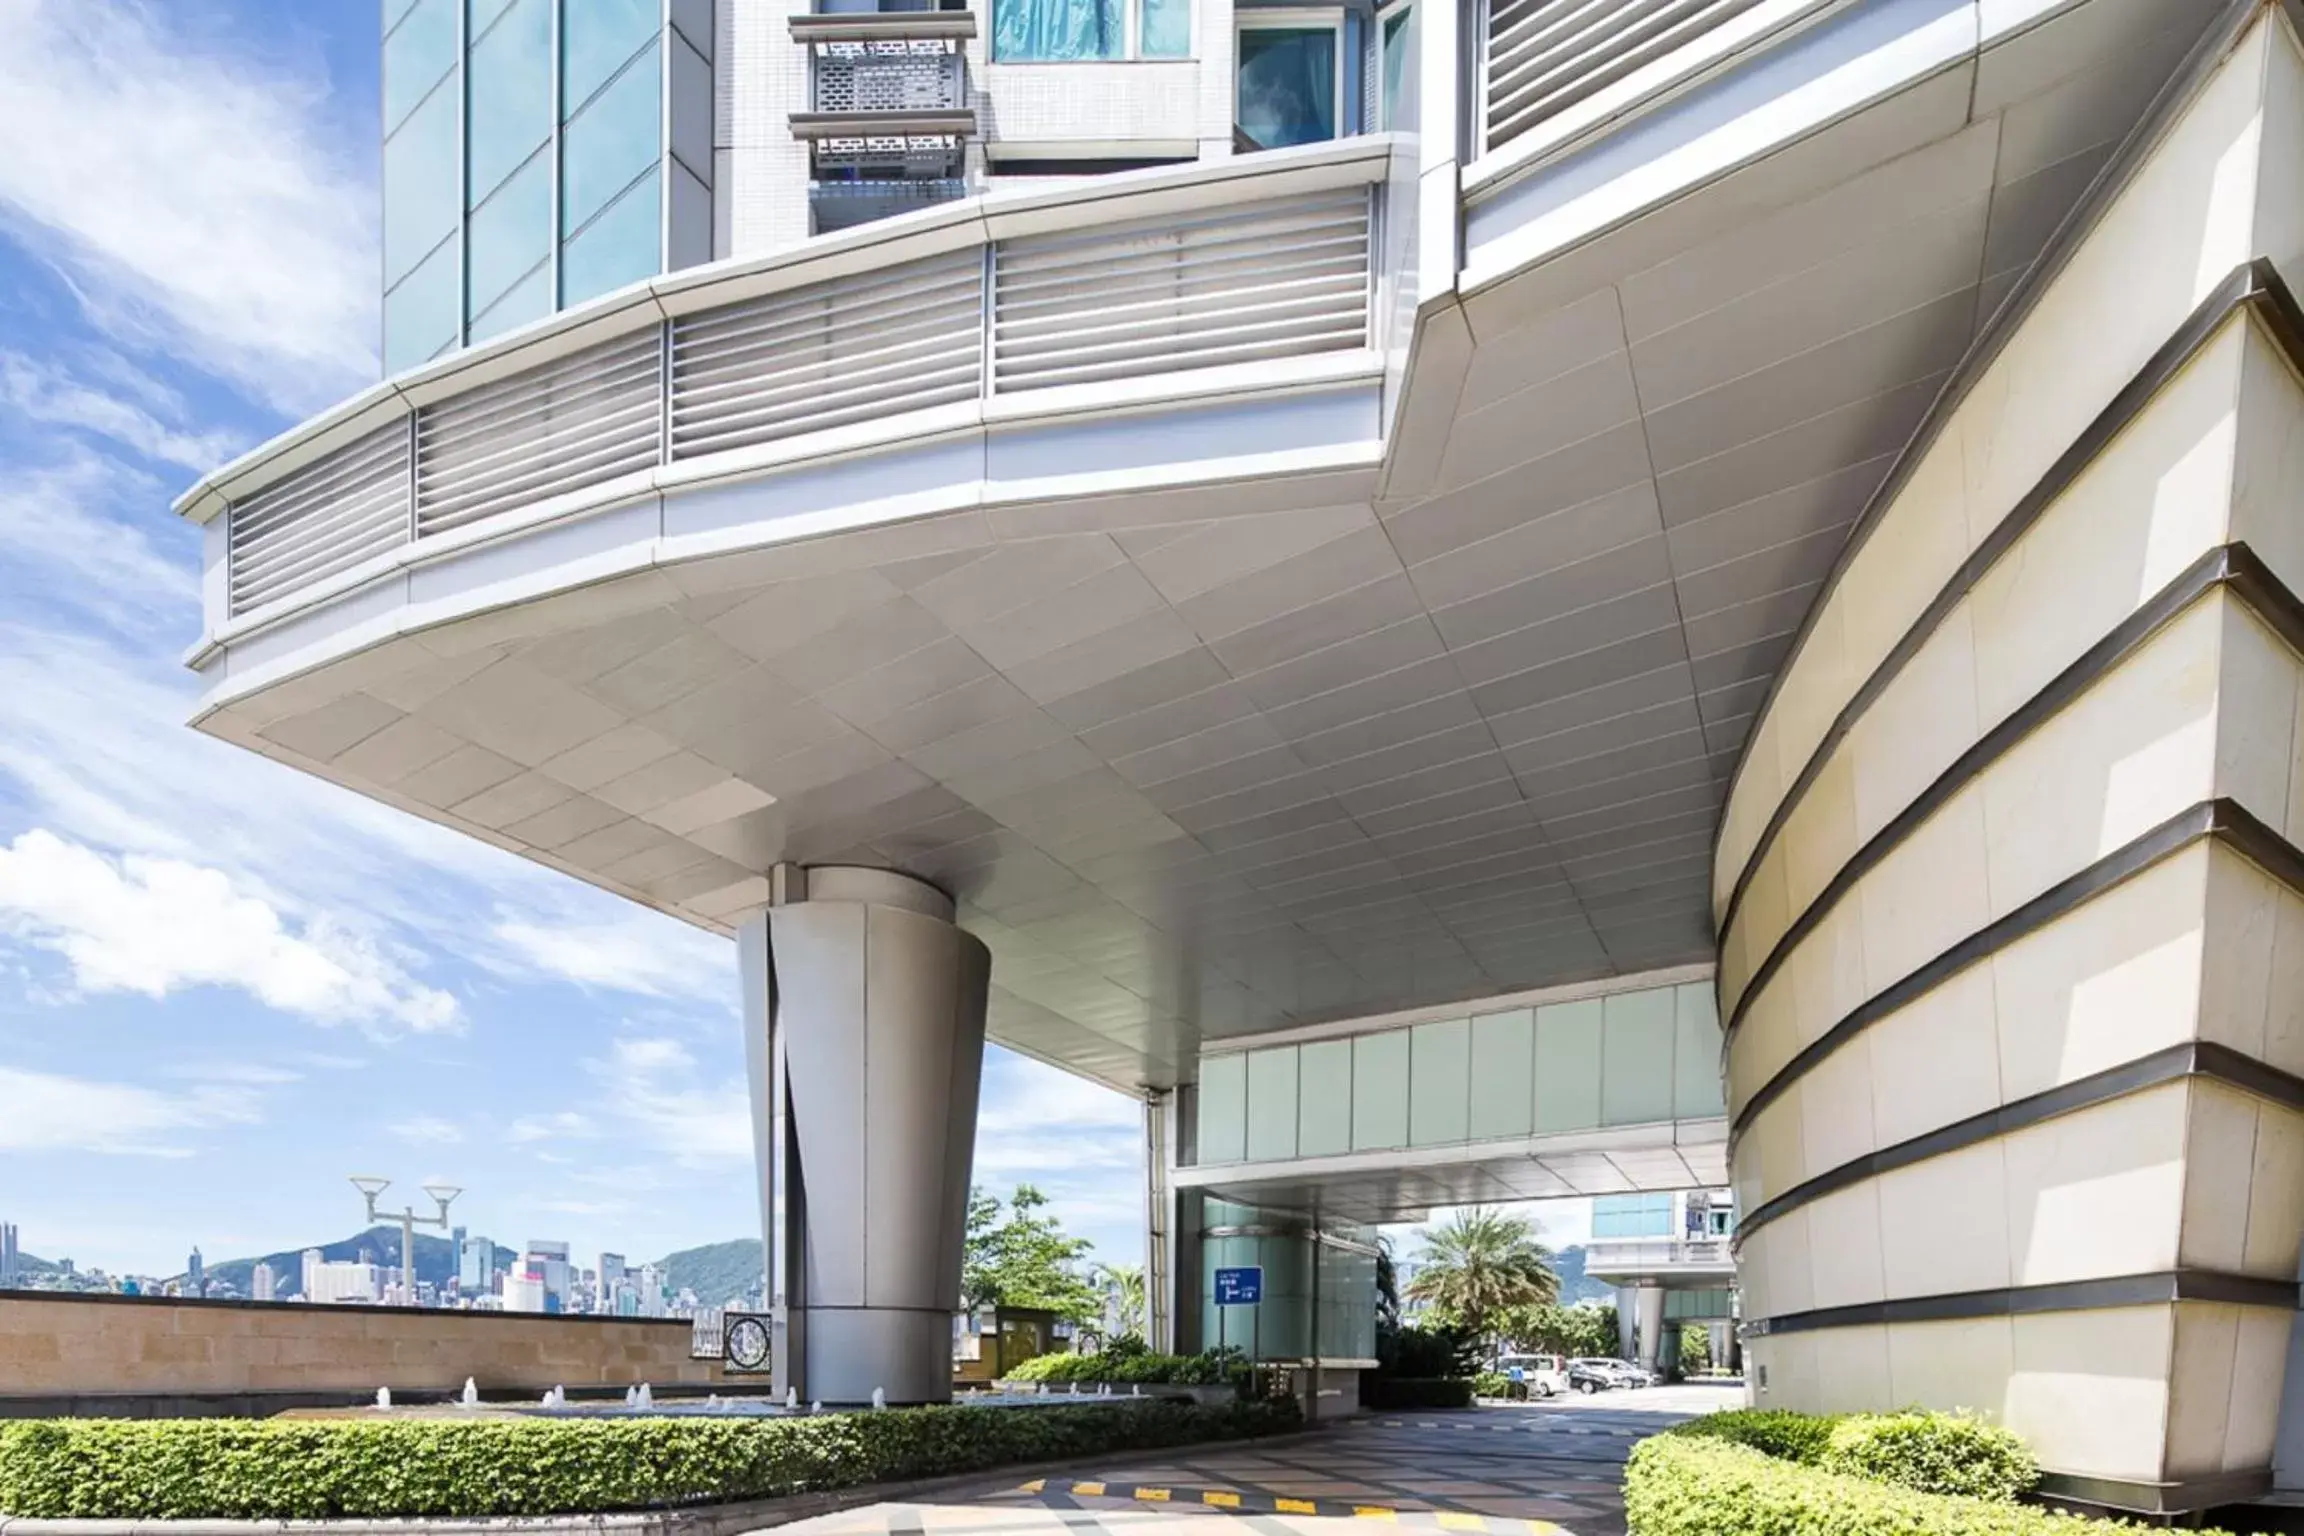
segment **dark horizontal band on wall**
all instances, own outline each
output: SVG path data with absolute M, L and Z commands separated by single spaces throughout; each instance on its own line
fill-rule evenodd
M 1957 975 L 2199 841 L 2216 839 L 2255 864 L 2290 890 L 2304 895 L 2304 853 L 2234 800 L 2220 797 L 2190 806 L 1930 959 L 1858 1006 L 1798 1053 L 1757 1090 L 1730 1122 L 1730 1156 L 1759 1114 L 1855 1036 Z M 2241 1084 L 2268 1097 L 2280 1098 L 2277 1082 L 2288 1075 L 2256 1062 L 2270 1089 Z
M 1764 721 L 1832 595 L 1884 516 L 1973 389 L 1996 360 L 2165 133 L 2255 19 L 2262 0 L 2228 0 L 2223 15 L 2204 32 L 2140 114 L 2134 124 L 1984 326 L 1861 511 L 1818 592 L 1797 626 L 1789 651 L 1764 690 L 1754 721 Z M 1758 732 L 1748 730 L 1728 779 L 1731 799 L 1740 783 Z M 1748 861 L 1719 932 L 1724 933 L 1752 864 Z
M 2172 1515 L 2255 1499 L 2272 1490 L 2272 1474 L 2269 1466 L 2159 1482 L 2136 1481 L 2069 1473 L 2043 1472 L 2035 1491 L 2048 1499 L 2109 1508 L 2123 1515 Z
M 2060 1312 L 2098 1310 L 2189 1301 L 2296 1310 L 2299 1292 L 2298 1283 L 2204 1269 L 2178 1269 L 2151 1273 L 1875 1302 L 1812 1310 L 1744 1322 L 1740 1334 L 1749 1339 L 1848 1327 L 1978 1319 Z
M 1756 1207 L 1739 1225 L 1738 1244 L 1777 1217 L 1872 1178 L 2163 1084 L 2194 1077 L 2208 1078 L 2304 1112 L 2304 1080 L 2218 1043 L 2198 1040 L 2179 1043 L 2134 1060 L 2021 1099 L 1846 1162 L 1794 1187 Z
M 2292 648 L 2304 653 L 2304 602 L 2242 541 L 2210 548 L 1952 762 L 1909 803 L 1854 852 L 1784 933 L 1748 979 L 1723 1033 L 1732 1042 L 1751 1006 L 1798 947 L 1859 883 L 1943 807 L 2007 753 L 2146 645 L 2206 593 L 2221 588 L 2230 591 Z
M 1723 943 L 1741 911 L 1747 893 L 1772 846 L 1846 737 L 1983 577 L 2087 471 L 2107 447 L 2240 310 L 2253 310 L 2293 364 L 2304 371 L 2304 313 L 2271 263 L 2260 258 L 2236 268 L 2196 308 L 1968 556 L 1836 716 L 1772 812 L 1739 871 L 1717 931 Z M 1756 971 L 1738 1000 L 1736 1015 L 1762 984 Z M 1984 738 L 2005 732 L 2032 706 L 2027 703 Z M 1811 911 L 1831 897 L 1831 886 L 1810 907 Z

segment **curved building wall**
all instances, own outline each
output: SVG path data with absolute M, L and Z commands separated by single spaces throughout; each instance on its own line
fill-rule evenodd
M 2304 54 L 2279 7 L 2261 7 L 2242 30 L 2211 39 L 1975 365 L 1961 375 L 1875 502 L 1768 703 L 1727 805 L 1713 878 L 1752 1392 L 1765 1405 L 1824 1410 L 1917 1403 L 1983 1408 L 2031 1438 L 2059 1491 L 2136 1507 L 2199 1507 L 2267 1483 L 2304 1219 L 2304 803 L 2295 730 L 2304 677 L 2304 543 L 2300 318 L 2279 277 L 2303 269 Z

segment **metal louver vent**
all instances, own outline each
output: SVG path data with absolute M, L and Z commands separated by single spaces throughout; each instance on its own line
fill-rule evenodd
M 278 598 L 310 586 L 410 541 L 408 423 L 405 417 L 303 467 L 229 507 L 227 528 L 231 614 L 236 617 Z
M 658 464 L 661 438 L 661 328 L 653 327 L 595 346 L 418 413 L 416 534 L 430 535 Z
M 1007 392 L 1361 348 L 1368 344 L 1370 201 L 1366 188 L 1353 188 L 1236 207 L 1194 219 L 1161 218 L 1078 233 L 1002 241 L 995 250 L 995 390 Z
M 1486 62 L 1486 148 L 1492 150 L 1654 62 L 1664 58 L 1756 4 L 1761 0 L 1496 0 L 1490 12 Z
M 843 278 L 679 319 L 673 327 L 672 455 L 676 459 L 758 444 L 977 396 L 981 388 L 983 277 L 981 250 L 964 250 L 891 272 Z

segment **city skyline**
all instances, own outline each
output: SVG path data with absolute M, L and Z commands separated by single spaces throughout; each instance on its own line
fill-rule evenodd
M 29 1252 L 172 1274 L 195 1243 L 211 1254 L 272 1252 L 359 1211 L 341 1175 L 371 1167 L 410 1183 L 441 1176 L 474 1190 L 458 1211 L 477 1231 L 555 1225 L 581 1248 L 664 1253 L 756 1229 L 732 952 L 725 942 L 185 731 L 196 680 L 177 663 L 195 628 L 198 538 L 166 505 L 194 475 L 376 375 L 376 9 L 207 0 L 157 10 L 18 0 L 0 7 L 0 132 L 47 149 L 0 168 L 0 403 L 0 518 L 11 554 L 0 570 L 0 1179 Z M 1140 1133 L 1129 1101 L 997 1048 L 989 1053 L 976 1176 L 992 1189 L 1036 1180 L 1072 1227 L 1124 1262 L 1140 1244 Z

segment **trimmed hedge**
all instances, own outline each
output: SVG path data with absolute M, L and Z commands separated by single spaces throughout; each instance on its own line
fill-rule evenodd
M 1815 1416 L 1772 1410 L 1737 1410 L 1693 1420 L 1635 1446 L 1622 1485 L 1628 1529 L 1636 1536 L 2128 1536 L 2138 1528 L 2120 1521 L 2088 1519 L 2016 1501 L 2015 1490 L 2037 1480 L 2030 1453 L 2015 1436 L 1964 1415 L 1926 1414 Z M 1836 1469 L 1859 1464 L 1938 1485 L 1962 1481 L 2003 1490 L 1997 1498 L 1928 1490 Z M 1980 1465 L 1963 1471 L 1957 1459 L 1973 1454 Z
M 1005 1374 L 1004 1379 L 1029 1382 L 1131 1383 L 1177 1385 L 1215 1385 L 1246 1380 L 1250 1369 L 1235 1351 L 1212 1351 L 1186 1357 L 1145 1352 L 1092 1354 L 1051 1353 L 1034 1356 Z
M 1391 1377 L 1371 1375 L 1364 1378 L 1362 1391 L 1365 1404 L 1371 1408 L 1396 1410 L 1468 1408 L 1473 1405 L 1474 1383 L 1470 1378 L 1443 1378 Z
M 1507 1374 L 1501 1371 L 1487 1370 L 1478 1373 L 1472 1378 L 1474 1392 L 1477 1397 L 1502 1398 L 1509 1396 L 1513 1384 Z
M 1827 1470 L 1931 1493 L 2013 1501 L 2037 1485 L 2040 1471 L 2030 1450 L 2018 1434 L 1969 1415 L 1908 1411 L 1896 1414 L 1851 1416 L 1833 1426 L 1820 1463 Z
M 0 1424 L 0 1514 L 35 1517 L 320 1519 L 333 1517 L 505 1516 L 648 1509 L 777 1496 L 992 1468 L 999 1465 L 1285 1432 L 1302 1424 L 1290 1401 L 1209 1405 L 1149 1399 L 1089 1407 L 935 1408 L 774 1418 L 259 1421 L 237 1420 L 45 1420 Z
M 1722 1412 L 1678 1426 L 1673 1433 L 1730 1441 L 1776 1458 L 1929 1493 L 2012 1500 L 2031 1490 L 2038 1483 L 2038 1465 L 2020 1436 L 1970 1414 L 1908 1410 L 1891 1414 L 1806 1415 L 1789 1410 L 1743 1410 Z

